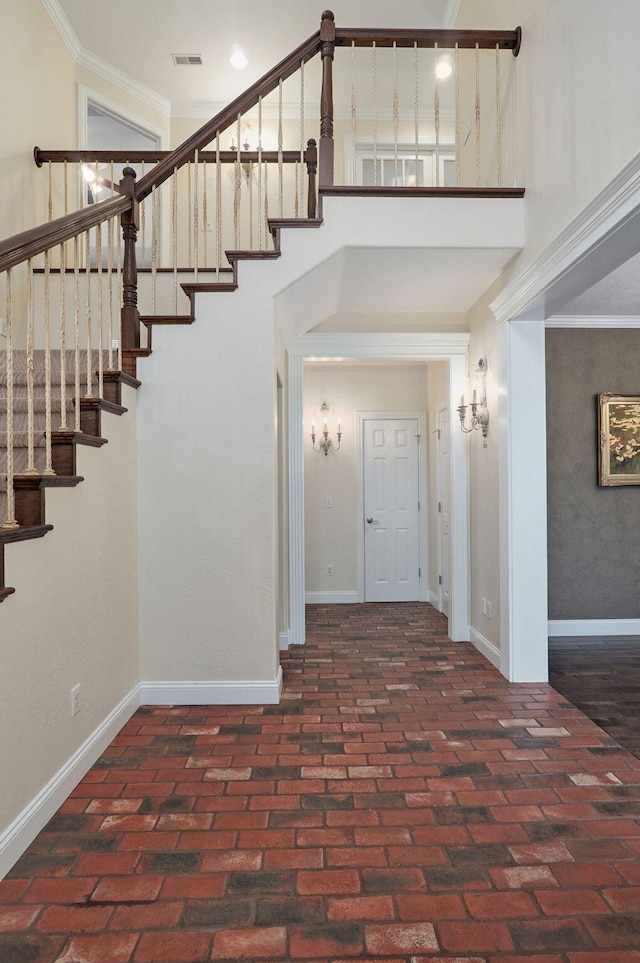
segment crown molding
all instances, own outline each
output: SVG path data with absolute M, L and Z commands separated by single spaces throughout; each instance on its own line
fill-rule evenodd
M 546 320 L 545 327 L 555 329 L 613 329 L 640 328 L 640 316 L 590 316 L 568 315 L 555 315 Z
M 568 273 L 573 267 L 610 234 L 619 228 L 640 209 L 640 154 L 637 154 L 623 169 L 543 251 L 527 269 L 506 287 L 490 305 L 499 325 L 520 316 L 540 305 L 544 295 L 556 281 Z
M 171 104 L 169 100 L 84 48 L 81 48 L 76 60 L 79 65 L 84 67 L 133 96 L 153 109 L 166 116 L 171 116 Z
M 76 60 L 81 49 L 81 45 L 77 35 L 59 4 L 58 0 L 41 0 L 42 5 L 59 34 L 73 59 Z
M 444 16 L 444 29 L 454 29 L 462 4 L 462 0 L 448 0 L 447 7 Z
M 69 52 L 77 64 L 84 67 L 104 79 L 125 91 L 153 109 L 166 116 L 171 115 L 171 102 L 153 90 L 107 62 L 83 47 L 65 14 L 57 0 L 41 0 L 42 5 L 59 33 Z

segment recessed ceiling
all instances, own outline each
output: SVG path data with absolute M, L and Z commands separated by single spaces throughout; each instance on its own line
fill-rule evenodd
M 288 344 L 300 335 L 300 321 L 304 319 L 307 330 L 321 324 L 333 316 L 341 315 L 343 328 L 345 316 L 352 316 L 365 331 L 369 329 L 369 320 L 382 315 L 399 317 L 409 315 L 415 323 L 415 315 L 440 315 L 444 316 L 465 315 L 500 274 L 516 251 L 508 248 L 481 249 L 425 248 L 343 248 L 280 293 L 275 299 L 278 319 Z
M 106 62 L 174 104 L 191 102 L 228 103 L 318 29 L 323 6 L 307 0 L 142 0 L 110 0 L 106 8 L 84 0 L 47 0 L 47 6 L 57 3 L 84 50 Z M 337 25 L 348 27 L 411 27 L 434 28 L 446 25 L 459 4 L 452 0 L 397 0 L 393 4 L 376 0 L 335 0 L 333 7 Z M 202 56 L 203 65 L 186 70 L 175 66 L 171 57 L 173 52 L 196 52 Z M 228 63 L 233 43 L 240 44 L 250 63 L 244 71 L 236 70 Z

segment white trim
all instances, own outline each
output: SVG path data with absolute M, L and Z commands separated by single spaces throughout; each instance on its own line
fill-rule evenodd
M 497 647 L 471 625 L 469 632 L 471 642 L 474 646 L 494 667 L 500 671 L 501 660 L 500 651 Z
M 640 328 L 640 316 L 590 316 L 554 315 L 545 321 L 545 328 L 561 328 L 611 329 Z
M 575 619 L 571 620 L 548 620 L 548 632 L 550 637 L 612 636 L 640 636 L 640 619 Z
M 441 611 L 438 607 L 439 603 L 438 596 L 437 594 L 430 590 L 429 590 L 427 599 L 428 603 L 432 605 L 436 610 Z
M 470 336 L 468 332 L 458 333 L 348 333 L 344 334 L 328 332 L 304 334 L 286 349 L 291 357 L 301 357 L 311 360 L 319 358 L 384 359 L 446 360 L 452 355 L 466 356 Z
M 369 420 L 415 420 L 418 424 L 419 445 L 418 450 L 418 496 L 421 508 L 418 519 L 420 571 L 418 591 L 420 601 L 426 602 L 428 598 L 429 572 L 428 531 L 429 504 L 427 454 L 428 437 L 427 432 L 427 413 L 418 411 L 358 411 L 356 415 L 356 520 L 364 519 L 364 423 Z M 365 535 L 363 526 L 359 521 L 357 525 L 356 554 L 356 568 L 357 602 L 365 602 Z
M 114 66 L 91 52 L 82 47 L 75 59 L 77 63 L 116 86 L 143 103 L 167 117 L 171 115 L 171 102 L 166 98 L 144 84 Z
M 108 715 L 0 836 L 0 880 L 7 873 L 93 765 L 140 705 L 140 690 L 137 684 Z
M 536 320 L 512 321 L 498 327 L 499 488 L 500 602 L 500 671 L 510 682 L 529 683 L 546 682 L 548 678 L 547 625 L 548 612 L 547 553 L 545 330 L 542 317 Z
M 123 90 L 143 103 L 166 116 L 171 116 L 171 102 L 160 94 L 91 52 L 82 46 L 73 28 L 57 0 L 41 0 L 43 6 L 75 62 Z
M 640 205 L 640 154 L 638 154 L 622 170 L 544 250 L 526 270 L 505 287 L 490 305 L 499 325 L 541 305 L 543 293 L 547 295 L 553 285 L 574 272 L 581 261 L 610 235 L 625 226 L 636 213 Z
M 289 649 L 290 639 L 289 630 L 279 633 L 278 641 L 279 643 L 279 650 L 282 651 Z
M 446 9 L 443 20 L 443 29 L 454 29 L 462 4 L 462 0 L 448 0 L 447 8 Z
M 87 149 L 87 142 L 88 138 L 87 125 L 88 105 L 91 103 L 134 127 L 158 140 L 158 149 L 167 150 L 169 141 L 168 132 L 152 124 L 84 84 L 78 83 L 78 149 L 82 150 Z
M 470 436 L 461 432 L 457 410 L 459 399 L 468 389 L 468 358 L 466 353 L 449 357 L 449 362 L 450 490 L 451 582 L 449 588 L 449 611 L 448 615 L 449 637 L 454 641 L 469 641 L 470 604 L 470 502 L 469 453 Z
M 58 0 L 41 0 L 42 5 L 58 32 L 72 58 L 76 60 L 81 49 L 81 45 L 78 37 L 61 7 Z
M 304 368 L 303 357 L 288 355 L 287 399 L 288 407 L 287 415 L 288 433 L 289 491 L 289 639 L 290 645 L 305 644 L 305 614 L 304 610 L 305 588 L 305 555 L 304 532 L 305 525 L 304 504 L 304 438 L 303 434 Z
M 437 508 L 435 512 L 436 518 L 436 549 L 438 580 L 438 591 L 435 595 L 436 601 L 435 606 L 439 612 L 444 613 L 444 584 L 440 576 L 443 572 L 443 529 L 441 508 Z M 436 406 L 436 428 L 431 430 L 438 432 L 436 452 L 436 484 L 435 501 L 438 506 L 442 500 L 442 457 L 439 444 L 440 440 L 439 429 L 441 412 L 448 411 L 448 403 L 443 403 Z
M 145 681 L 140 683 L 140 705 L 244 705 L 279 704 L 282 686 L 282 670 L 279 666 L 276 678 L 272 681 Z
M 355 604 L 362 601 L 358 597 L 358 593 L 353 591 L 323 592 L 322 591 L 310 591 L 305 593 L 305 604 Z

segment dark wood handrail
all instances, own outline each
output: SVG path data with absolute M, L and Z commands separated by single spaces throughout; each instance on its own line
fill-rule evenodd
M 521 38 L 521 28 L 509 31 L 471 30 L 413 29 L 394 29 L 340 28 L 336 27 L 335 36 L 335 46 L 345 46 L 353 44 L 357 46 L 372 46 L 374 42 L 377 47 L 392 47 L 394 43 L 399 47 L 412 47 L 416 45 L 422 48 L 435 47 L 436 43 L 439 49 L 453 49 L 457 44 L 460 49 L 473 49 L 477 46 L 481 49 L 511 49 L 516 57 L 519 53 Z
M 318 53 L 320 46 L 320 31 L 316 31 L 296 49 L 257 81 L 161 161 L 136 184 L 135 196 L 138 202 L 150 194 L 153 188 L 158 186 L 170 177 L 175 169 L 181 167 L 193 158 L 196 150 L 200 151 L 211 142 L 218 132 L 222 132 L 237 120 L 238 115 L 245 113 L 258 103 L 259 99 L 274 91 L 281 80 L 285 80 L 299 68 L 301 63 L 305 63 Z
M 109 163 L 120 164 L 143 163 L 158 163 L 170 156 L 171 151 L 130 151 L 46 150 L 35 146 L 34 155 L 36 166 L 41 167 L 45 162 L 62 163 L 66 161 L 72 163 Z M 285 150 L 281 154 L 283 163 L 294 163 L 300 160 L 301 150 Z M 235 163 L 238 158 L 238 151 L 220 150 L 220 163 Z M 240 150 L 240 162 L 258 162 L 258 150 Z M 260 155 L 265 163 L 277 163 L 280 159 L 280 152 L 262 150 Z M 216 163 L 217 151 L 200 151 L 198 155 L 199 161 L 210 163 Z
M 8 238 L 0 243 L 0 272 L 5 271 L 12 267 L 83 233 L 101 223 L 122 214 L 131 209 L 132 201 L 129 196 L 121 195 L 110 198 Z

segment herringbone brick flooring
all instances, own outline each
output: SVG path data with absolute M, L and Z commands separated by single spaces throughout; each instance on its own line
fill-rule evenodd
M 284 655 L 285 692 L 280 706 L 147 708 L 138 711 L 0 887 L 0 960 L 4 963 L 252 963 L 377 961 L 381 963 L 424 963 L 434 959 L 455 963 L 637 963 L 640 959 L 640 762 L 547 685 L 510 685 L 469 645 L 449 642 L 443 619 L 428 605 L 311 606 L 307 646 Z

